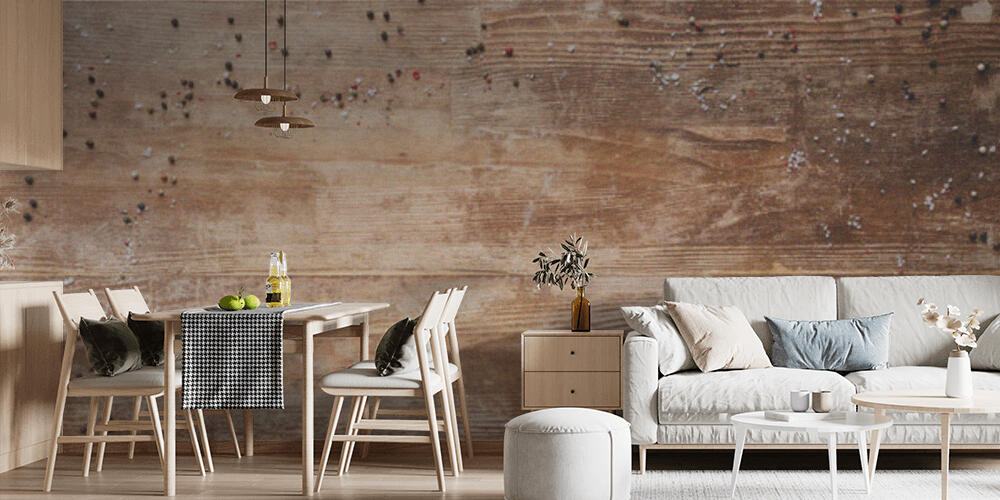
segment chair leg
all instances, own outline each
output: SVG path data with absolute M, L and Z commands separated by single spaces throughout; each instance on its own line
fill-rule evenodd
M 425 403 L 427 416 L 429 424 L 429 429 L 430 443 L 432 450 L 436 469 L 438 486 L 439 492 L 445 492 L 444 471 L 438 431 L 437 418 L 434 403 L 433 395 L 425 388 Z
M 455 398 L 452 383 L 446 384 L 447 396 L 447 403 L 451 419 L 451 432 L 453 439 L 453 446 L 455 450 L 455 456 L 459 472 L 464 472 L 464 464 L 461 447 L 461 439 L 458 424 L 458 419 L 455 402 Z
M 441 403 L 441 408 L 445 431 L 445 437 L 451 470 L 454 477 L 459 476 L 460 472 L 458 456 L 455 440 L 457 436 L 456 434 L 449 403 L 451 403 L 444 388 L 439 392 Z
M 198 440 L 198 435 L 194 423 L 193 412 L 190 410 L 185 410 L 184 418 L 193 452 L 199 467 L 201 477 L 206 475 L 204 462 Z
M 203 410 L 199 409 L 195 411 L 198 419 L 199 432 L 202 442 L 202 449 L 207 468 L 209 472 L 214 472 L 214 462 L 212 456 Z
M 320 492 L 333 442 L 332 438 L 335 434 L 341 410 L 343 405 L 344 396 L 337 396 L 331 412 L 330 421 L 327 432 L 321 457 L 321 461 L 315 488 L 316 493 Z
M 345 429 L 345 436 L 352 436 L 354 433 L 354 425 L 360 413 L 360 405 L 362 397 L 359 396 L 355 396 L 352 401 L 352 406 L 350 418 Z M 346 472 L 347 457 L 350 451 L 350 441 L 343 441 L 340 460 L 338 470 L 338 476 L 343 476 Z
M 234 444 L 235 454 L 238 459 L 242 458 L 239 442 L 230 410 L 225 410 L 225 415 L 233 443 Z
M 58 389 L 57 399 L 54 410 L 54 415 L 51 436 L 51 441 L 49 445 L 49 451 L 43 483 L 43 491 L 47 492 L 51 492 L 54 476 L 54 472 L 59 445 L 58 442 L 62 430 L 64 413 L 67 396 L 67 390 L 64 384 Z
M 111 396 L 107 396 L 104 401 L 105 406 L 103 415 L 102 416 L 102 422 L 105 426 L 109 423 L 111 416 L 111 412 L 114 398 Z M 106 442 L 101 442 L 98 446 L 96 468 L 94 469 L 98 472 L 102 472 L 106 445 Z M 108 436 L 108 430 L 101 431 L 102 436 Z
M 370 418 L 374 420 L 377 418 L 377 414 L 379 410 L 381 401 L 381 397 L 374 397 L 370 414 Z M 371 442 L 363 442 L 361 445 L 361 453 L 360 457 L 365 460 L 368 456 Z
M 460 408 L 462 422 L 464 427 L 464 431 L 468 456 L 470 458 L 474 457 L 469 417 L 466 398 L 466 394 L 464 384 L 464 378 L 460 377 L 457 381 L 458 387 L 457 395 Z
M 368 396 L 362 396 L 361 399 L 360 408 L 356 418 L 352 425 L 353 429 L 353 435 L 357 436 L 361 432 L 356 427 L 358 423 L 364 418 L 368 399 Z M 349 448 L 344 466 L 344 474 L 350 471 L 349 470 L 357 442 L 355 440 L 347 443 Z
M 156 402 L 156 396 L 146 396 L 147 407 L 153 428 L 154 439 L 161 464 L 161 469 L 165 467 L 163 433 L 160 420 L 158 406 Z
M 97 397 L 90 397 L 90 407 L 86 434 L 89 438 L 94 436 L 98 410 L 98 403 L 99 401 Z M 82 473 L 83 477 L 88 477 L 90 466 L 93 447 L 93 441 L 85 443 L 84 449 Z
M 139 422 L 139 418 L 142 401 L 142 396 L 136 396 L 134 399 L 132 415 L 132 421 L 136 423 Z M 134 441 L 129 443 L 128 459 L 131 460 L 134 458 L 134 455 L 136 443 Z M 133 436 L 137 436 L 137 431 L 134 430 L 129 433 Z

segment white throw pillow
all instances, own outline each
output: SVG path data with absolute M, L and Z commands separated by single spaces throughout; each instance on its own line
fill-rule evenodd
M 989 370 L 996 371 L 1000 370 L 1000 315 L 992 321 L 977 339 L 977 347 L 973 349 L 970 355 L 971 367 L 976 370 Z
M 743 313 L 735 306 L 715 306 L 677 302 L 666 302 L 667 309 L 689 349 L 696 364 L 704 373 L 722 369 L 768 368 L 772 366 L 762 344 Z
M 689 370 L 697 368 L 692 356 L 669 314 L 664 302 L 650 307 L 636 306 L 622 307 L 621 311 L 628 326 L 639 334 L 656 339 L 658 348 L 658 360 L 659 370 L 662 375 L 668 375 L 680 371 Z

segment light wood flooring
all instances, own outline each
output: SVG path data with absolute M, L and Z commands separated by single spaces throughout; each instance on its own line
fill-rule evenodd
M 466 471 L 459 479 L 447 477 L 448 492 L 436 493 L 434 472 L 427 446 L 408 445 L 374 446 L 368 458 L 362 461 L 356 456 L 349 474 L 345 477 L 327 476 L 322 493 L 314 498 L 354 500 L 395 499 L 503 499 L 502 446 L 498 443 L 477 444 L 478 455 L 465 461 Z M 132 461 L 112 447 L 106 459 L 104 471 L 83 479 L 80 474 L 81 456 L 75 449 L 59 457 L 53 491 L 47 495 L 40 492 L 44 460 L 0 475 L 0 499 L 9 500 L 28 498 L 87 498 L 120 499 L 158 496 L 162 483 L 158 461 L 153 454 L 140 454 Z M 200 478 L 193 457 L 181 449 L 178 458 L 178 498 L 293 498 L 299 496 L 300 472 L 299 458 L 291 444 L 272 446 L 261 443 L 255 456 L 237 460 L 220 441 L 215 453 L 216 472 Z M 826 470 L 826 451 L 748 451 L 743 458 L 743 470 L 788 469 Z M 711 469 L 726 470 L 731 467 L 732 453 L 724 451 L 649 451 L 649 469 Z M 938 470 L 940 455 L 935 452 L 887 451 L 880 456 L 879 469 L 913 469 Z M 1000 452 L 986 453 L 954 452 L 952 458 L 952 469 L 1000 469 Z M 842 469 L 857 469 L 856 452 L 842 451 L 839 462 Z

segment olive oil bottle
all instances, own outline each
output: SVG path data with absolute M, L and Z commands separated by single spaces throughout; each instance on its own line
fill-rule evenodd
M 279 258 L 277 252 L 271 252 L 270 256 L 269 271 L 269 275 L 266 281 L 265 292 L 265 302 L 267 307 L 280 307 L 283 303 L 283 296 L 284 286 L 281 278 Z
M 279 251 L 280 277 L 283 285 L 282 294 L 282 301 L 283 305 L 287 306 L 291 304 L 291 281 L 287 273 L 287 258 L 283 251 Z

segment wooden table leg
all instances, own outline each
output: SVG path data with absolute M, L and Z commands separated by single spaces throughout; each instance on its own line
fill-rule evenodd
M 164 413 L 165 417 L 164 476 L 164 496 L 176 496 L 176 392 L 174 340 L 177 332 L 180 328 L 179 322 L 172 321 L 165 324 L 164 352 Z
M 743 454 L 748 428 L 741 425 L 734 425 L 734 429 L 736 436 L 736 446 L 734 454 L 734 458 L 731 485 L 731 497 L 735 497 L 736 493 L 737 479 L 740 467 L 742 455 Z
M 251 457 L 254 455 L 254 417 L 252 409 L 245 409 L 243 413 L 244 435 L 244 452 L 246 456 Z
M 830 477 L 831 482 L 832 498 L 835 500 L 838 498 L 837 478 L 837 435 L 834 433 L 830 433 L 828 437 L 828 454 Z
M 860 459 L 860 463 L 864 480 L 866 485 L 866 494 L 871 494 L 871 487 L 872 477 L 869 473 L 868 466 L 868 457 L 865 432 L 857 432 L 856 437 L 858 444 Z
M 949 466 L 950 444 L 950 423 L 951 413 L 941 413 L 941 496 L 942 500 L 947 500 L 948 496 L 948 482 Z
M 872 430 L 871 443 L 871 448 L 868 459 L 868 477 L 869 487 L 873 480 L 876 469 L 877 463 L 882 437 L 886 430 L 881 429 Z M 878 420 L 885 415 L 885 410 L 880 408 L 874 410 L 875 419 Z
M 313 335 L 322 331 L 322 322 L 311 321 L 305 324 L 303 330 L 303 348 L 302 352 L 303 378 L 302 419 L 302 495 L 309 496 L 313 494 L 314 474 L 314 393 L 314 375 L 313 360 L 314 342 Z

